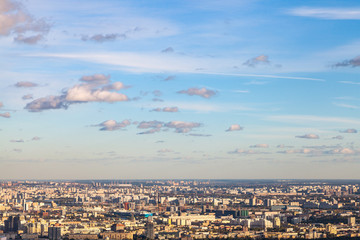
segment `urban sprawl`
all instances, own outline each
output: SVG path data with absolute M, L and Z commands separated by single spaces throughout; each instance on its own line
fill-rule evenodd
M 17 239 L 48 239 L 52 240 L 65 239 L 199 239 L 300 239 L 341 238 L 360 237 L 360 226 L 358 222 L 360 215 L 360 182 L 330 181 L 286 181 L 274 180 L 270 181 L 190 180 L 141 180 L 137 181 L 0 181 L 0 240 Z

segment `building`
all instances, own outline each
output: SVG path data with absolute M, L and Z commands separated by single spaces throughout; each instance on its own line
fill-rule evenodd
M 48 230 L 48 236 L 49 240 L 60 240 L 61 238 L 61 228 L 59 227 L 49 227 Z
M 354 217 L 348 217 L 348 225 L 351 226 L 355 226 L 356 224 L 356 218 Z
M 4 231 L 5 233 L 12 232 L 18 232 L 16 231 L 20 230 L 21 226 L 20 220 L 20 216 L 11 216 L 6 220 L 4 222 Z

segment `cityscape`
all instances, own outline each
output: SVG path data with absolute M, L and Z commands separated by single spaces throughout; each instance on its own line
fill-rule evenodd
M 360 181 L 310 180 L 181 180 L 95 181 L 88 181 L 2 181 L 0 187 L 0 227 L 0 239 L 48 239 L 52 240 L 65 239 L 337 239 L 360 238 L 360 218 Z
M 138 0 L 0 0 L 0 240 L 63 240 L 174 239 L 179 240 L 214 239 L 360 239 L 360 1 L 356 0 Z

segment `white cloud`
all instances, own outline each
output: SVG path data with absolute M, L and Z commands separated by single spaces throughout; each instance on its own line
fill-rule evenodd
M 51 109 L 59 109 L 61 108 L 66 109 L 70 104 L 84 102 L 110 102 L 127 101 L 129 100 L 127 96 L 123 94 L 116 92 L 122 89 L 127 88 L 120 82 L 115 82 L 110 85 L 110 76 L 106 76 L 102 74 L 96 74 L 88 76 L 84 76 L 79 79 L 82 83 L 74 86 L 69 89 L 59 96 L 50 96 L 36 99 L 26 105 L 25 109 L 33 112 Z
M 234 124 L 230 126 L 226 131 L 238 131 L 243 130 L 243 126 L 242 128 L 239 124 Z
M 106 89 L 113 88 L 113 85 L 106 86 L 105 88 L 99 89 L 94 88 L 90 85 L 86 84 L 79 84 L 81 85 L 76 85 L 68 90 L 66 96 L 66 100 L 72 102 L 109 102 L 128 101 L 128 97 L 125 95 L 120 93 L 107 91 Z
M 131 124 L 130 120 L 124 120 L 121 122 L 117 122 L 114 120 L 108 120 L 94 126 L 98 126 L 102 127 L 99 129 L 102 131 L 112 131 L 127 127 L 128 126 Z
M 82 61 L 120 66 L 122 70 L 133 72 L 146 72 L 155 73 L 162 72 L 185 73 L 189 73 L 207 75 L 232 76 L 269 78 L 284 79 L 304 80 L 315 81 L 326 81 L 318 78 L 312 78 L 292 76 L 288 76 L 264 74 L 240 73 L 229 72 L 226 66 L 230 66 L 238 59 L 218 59 L 202 57 L 204 58 L 199 58 L 188 56 L 172 54 L 150 53 L 122 52 L 113 53 L 105 52 L 101 52 L 99 53 L 40 53 L 27 55 L 25 56 L 40 57 L 50 57 L 82 60 Z M 206 69 L 212 69 L 212 72 L 204 70 L 194 70 L 197 69 L 204 69 L 204 65 Z
M 334 103 L 335 106 L 346 108 L 351 109 L 359 109 L 360 107 L 355 105 L 346 104 L 340 103 Z
M 317 8 L 305 7 L 301 7 L 299 8 L 295 8 L 288 11 L 289 14 L 297 16 L 308 17 L 324 19 L 334 20 L 338 19 L 349 20 L 353 19 L 354 20 L 359 20 L 360 18 L 360 9 L 358 8 Z
M 315 122 L 324 123 L 339 123 L 352 124 L 356 124 L 360 125 L 360 120 L 356 119 L 347 118 L 331 117 L 325 117 L 309 115 L 279 115 L 275 116 L 270 116 L 266 117 L 266 119 L 274 121 L 284 122 L 303 123 L 311 123 Z

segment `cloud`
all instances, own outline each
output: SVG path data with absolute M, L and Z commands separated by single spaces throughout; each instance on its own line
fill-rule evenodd
M 2 0 L 0 3 L 0 36 L 7 36 L 14 35 L 14 41 L 18 43 L 31 44 L 36 44 L 45 38 L 44 37 L 49 31 L 52 26 L 43 19 L 37 19 L 30 15 L 22 4 L 16 1 L 12 0 Z
M 8 118 L 12 117 L 11 116 L 9 112 L 4 112 L 6 113 L 0 113 L 0 117 Z
M 239 124 L 234 124 L 230 126 L 226 131 L 238 131 L 243 130 L 243 126 L 242 128 Z
M 66 110 L 69 105 L 74 103 L 89 102 L 110 102 L 127 101 L 129 100 L 127 96 L 123 94 L 116 92 L 127 87 L 120 82 L 115 82 L 110 84 L 110 77 L 102 74 L 95 74 L 88 76 L 83 76 L 78 80 L 83 83 L 74 86 L 70 88 L 61 95 L 59 96 L 50 96 L 37 99 L 27 104 L 25 108 L 32 112 L 34 112 L 51 109 L 58 109 L 62 108 Z
M 17 139 L 15 140 L 10 140 L 10 142 L 17 143 L 22 143 L 25 141 L 22 139 Z
M 24 100 L 26 100 L 33 99 L 33 95 L 32 94 L 29 94 L 25 95 L 21 98 Z
M 143 132 L 137 133 L 141 135 L 146 134 L 152 134 L 160 131 L 162 129 L 158 128 L 153 128 L 155 129 L 151 129 Z
M 164 100 L 159 98 L 153 98 L 152 101 L 157 102 L 164 102 Z
M 176 133 L 185 133 L 189 132 L 194 128 L 200 127 L 201 125 L 200 123 L 192 122 L 176 121 L 172 121 L 164 125 L 169 128 L 174 128 Z
M 328 154 L 339 154 L 350 155 L 358 153 L 358 151 L 348 148 L 339 148 L 337 149 L 332 150 L 325 152 Z
M 257 144 L 255 145 L 251 145 L 250 148 L 269 148 L 269 145 L 267 144 Z
M 165 107 L 161 110 L 164 112 L 178 112 L 179 111 L 178 107 Z
M 347 130 L 342 130 L 339 132 L 344 133 L 355 133 L 359 132 L 355 129 L 345 129 Z
M 314 154 L 315 152 L 319 152 L 319 150 L 305 148 L 303 149 L 292 149 L 283 151 L 279 151 L 276 153 L 287 154 Z
M 3 103 L 1 101 L 0 103 L 0 108 L 4 107 L 3 106 Z
M 121 122 L 117 122 L 114 120 L 108 120 L 94 126 L 101 126 L 100 131 L 112 131 L 127 127 L 128 126 L 132 123 L 128 120 L 124 120 Z
M 358 57 L 355 57 L 351 59 L 345 60 L 341 62 L 337 63 L 331 66 L 336 67 L 359 67 L 360 65 L 360 56 L 356 56 Z
M 293 146 L 287 146 L 283 144 L 279 144 L 281 145 L 277 145 L 277 148 L 293 148 Z
M 156 108 L 150 111 L 161 112 L 177 112 L 179 111 L 178 107 L 166 107 L 162 108 Z
M 90 84 L 84 84 L 76 85 L 68 90 L 66 96 L 66 100 L 70 102 L 110 102 L 127 101 L 129 100 L 127 96 L 123 94 L 109 91 L 110 90 L 114 89 L 115 90 L 119 90 L 123 87 L 118 87 L 123 84 L 121 83 L 116 83 L 109 85 L 102 88 L 95 88 Z
M 159 90 L 155 90 L 151 93 L 155 96 L 158 97 L 162 96 L 162 92 Z
M 143 129 L 152 128 L 159 128 L 163 127 L 164 123 L 159 121 L 153 120 L 155 121 L 143 121 L 138 124 L 137 128 Z
M 245 62 L 242 64 L 250 67 L 254 67 L 260 64 L 270 64 L 270 62 L 268 56 L 264 55 L 262 55 L 249 59 Z
M 12 150 L 15 152 L 20 153 L 22 152 L 22 149 L 18 149 L 16 148 Z
M 319 136 L 315 134 L 304 134 L 306 135 L 298 136 L 294 136 L 297 138 L 313 139 L 319 139 Z
M 358 8 L 318 8 L 302 7 L 298 7 L 300 8 L 295 8 L 288 11 L 289 14 L 297 16 L 308 17 L 323 19 L 335 20 L 337 19 L 348 20 L 352 19 L 356 20 L 360 19 L 360 9 Z
M 228 152 L 230 154 L 242 154 L 246 155 L 251 154 L 256 154 L 261 152 L 257 152 L 252 150 L 236 149 L 236 150 Z
M 30 140 L 35 141 L 39 141 L 41 138 L 37 136 L 34 137 Z
M 48 96 L 42 98 L 36 99 L 26 105 L 25 108 L 26 109 L 31 112 L 38 112 L 43 110 L 56 109 L 67 109 L 70 103 L 66 101 L 65 96 Z
M 209 134 L 201 134 L 191 133 L 186 136 L 202 137 L 210 137 L 213 135 Z
M 164 80 L 165 81 L 170 81 L 175 79 L 177 77 L 174 75 L 169 75 L 171 76 L 167 76 Z
M 169 47 L 167 48 L 162 50 L 161 52 L 164 53 L 173 53 L 174 51 L 175 50 L 171 47 Z
M 195 95 L 200 96 L 204 98 L 210 98 L 216 95 L 218 93 L 214 91 L 204 88 L 198 89 L 200 88 L 190 88 L 187 90 L 182 90 L 177 92 L 177 93 L 182 94 L 186 94 L 190 96 L 191 96 Z
M 344 139 L 344 137 L 340 135 L 338 135 L 334 137 L 331 138 L 334 139 L 340 140 Z
M 356 85 L 360 85 L 360 82 L 346 81 L 339 81 L 339 83 L 349 84 Z
M 92 75 L 88 75 L 82 76 L 79 80 L 79 81 L 87 83 L 102 84 L 106 84 L 110 82 L 111 75 L 98 74 L 94 74 Z
M 156 152 L 161 153 L 169 153 L 174 151 L 170 149 L 169 149 L 161 149 Z
M 334 103 L 335 106 L 346 108 L 351 109 L 359 109 L 360 107 L 355 105 L 346 104 L 340 103 Z
M 276 121 L 283 122 L 302 123 L 300 124 L 307 123 L 312 123 L 317 122 L 322 124 L 325 123 L 334 123 L 355 124 L 360 124 L 360 122 L 358 119 L 346 118 L 332 117 L 328 116 L 322 117 L 323 116 L 303 115 L 278 115 L 274 116 L 270 116 L 266 117 L 266 119 Z
M 128 37 L 124 34 L 117 34 L 113 33 L 111 34 L 95 34 L 91 36 L 85 35 L 84 34 L 81 38 L 82 41 L 90 41 L 98 43 L 101 43 L 109 41 L 114 41 L 120 39 L 124 40 L 125 39 Z
M 32 82 L 24 81 L 20 81 L 22 82 L 18 82 L 14 85 L 17 87 L 22 88 L 20 87 L 25 88 L 29 88 L 38 86 L 38 84 Z

